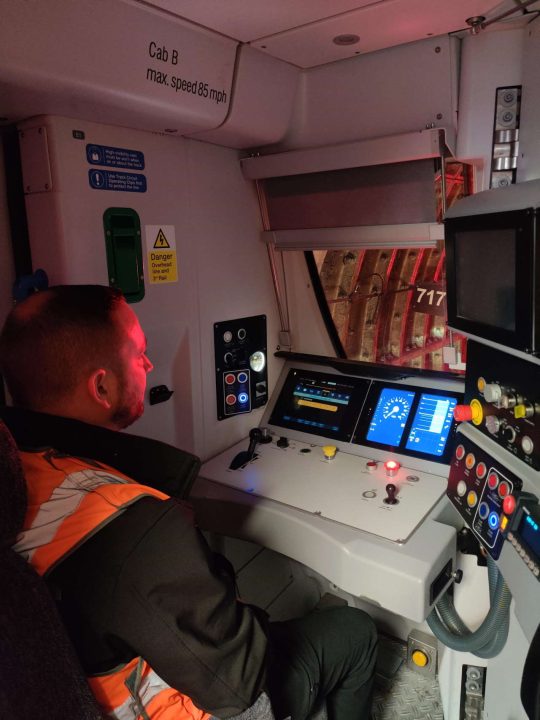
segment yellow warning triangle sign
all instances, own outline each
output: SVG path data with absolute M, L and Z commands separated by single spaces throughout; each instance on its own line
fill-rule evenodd
M 170 246 L 162 229 L 160 228 L 153 247 L 161 249 L 166 248 L 170 248 Z

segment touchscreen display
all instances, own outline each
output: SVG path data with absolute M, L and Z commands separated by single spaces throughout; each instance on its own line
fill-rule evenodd
M 270 424 L 289 428 L 309 433 L 345 440 L 350 440 L 370 381 L 362 379 L 293 369 L 289 373 L 270 418 Z
M 370 423 L 366 440 L 395 447 L 399 446 L 415 396 L 415 392 L 385 387 L 381 391 L 377 404 Z
M 456 398 L 449 397 L 436 394 L 422 393 L 408 435 L 406 449 L 430 455 L 443 456 L 453 420 L 453 411 L 457 403 Z
M 407 455 L 439 462 L 448 462 L 451 451 L 450 437 L 455 425 L 453 411 L 462 396 L 459 392 L 431 390 L 419 386 L 373 381 L 354 435 L 353 442 L 379 449 L 386 449 Z

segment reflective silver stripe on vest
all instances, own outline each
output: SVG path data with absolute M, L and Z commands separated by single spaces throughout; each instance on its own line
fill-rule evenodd
M 129 697 L 124 703 L 108 714 L 108 716 L 117 720 L 137 720 L 140 714 L 137 708 L 138 704 L 146 708 L 153 698 L 161 692 L 170 688 L 152 669 L 142 680 L 138 692 L 138 697 L 139 703 L 135 703 L 132 697 Z
M 14 550 L 21 553 L 29 562 L 36 550 L 52 541 L 63 521 L 69 516 L 75 513 L 87 494 L 105 484 L 129 484 L 126 480 L 106 472 L 92 469 L 87 469 L 68 474 L 61 484 L 56 487 L 50 497 L 41 506 L 30 528 L 24 531 L 18 535 Z

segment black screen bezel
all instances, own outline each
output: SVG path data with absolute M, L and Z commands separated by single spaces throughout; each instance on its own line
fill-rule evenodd
M 443 464 L 449 464 L 452 454 L 454 445 L 453 440 L 457 425 L 455 419 L 452 423 L 448 436 L 444 453 L 440 456 L 408 449 L 406 445 L 410 431 L 422 394 L 439 395 L 443 397 L 449 397 L 456 400 L 459 405 L 463 402 L 463 394 L 459 392 L 405 384 L 392 383 L 374 380 L 370 389 L 358 424 L 352 440 L 353 444 L 375 448 L 393 454 L 399 454 Z M 402 391 L 413 391 L 415 395 L 399 445 L 394 446 L 367 440 L 367 436 L 373 415 L 375 411 L 381 392 L 385 388 Z
M 536 295 L 534 272 L 536 237 L 536 212 L 530 208 L 525 210 L 508 211 L 445 219 L 445 226 L 447 305 L 448 324 L 453 328 L 506 346 L 530 352 L 535 350 L 536 331 L 534 326 L 535 320 Z M 515 279 L 515 331 L 468 319 L 458 314 L 458 289 L 460 282 L 457 272 L 456 235 L 463 232 L 497 231 L 509 229 L 515 230 L 516 255 L 515 260 L 516 275 Z M 490 257 L 478 257 L 477 264 L 479 283 L 483 273 L 489 273 Z
M 310 435 L 314 435 L 340 441 L 350 442 L 356 425 L 363 408 L 365 400 L 371 381 L 363 378 L 320 372 L 298 368 L 290 368 L 289 372 L 281 389 L 268 421 L 270 425 L 285 428 Z M 353 387 L 351 400 L 347 408 L 342 426 L 338 432 L 315 428 L 310 426 L 304 429 L 296 423 L 283 420 L 284 408 L 288 398 L 298 377 L 304 377 L 315 380 L 320 379 L 335 382 L 345 382 Z

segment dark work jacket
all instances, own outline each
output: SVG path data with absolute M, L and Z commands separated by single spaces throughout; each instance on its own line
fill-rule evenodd
M 265 686 L 267 642 L 265 612 L 236 601 L 234 573 L 226 559 L 212 552 L 200 532 L 194 527 L 189 507 L 177 498 L 164 501 L 144 496 L 107 524 L 52 570 L 47 579 L 85 671 L 90 675 L 106 672 L 140 654 L 169 685 L 188 695 L 201 708 L 223 719 L 240 713 L 253 704 Z M 199 466 L 197 458 L 159 442 L 99 428 L 67 419 L 11 408 L 1 408 L 0 413 L 22 450 L 50 447 L 67 454 L 102 461 L 138 481 L 182 498 L 188 493 Z

